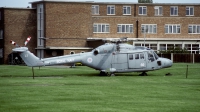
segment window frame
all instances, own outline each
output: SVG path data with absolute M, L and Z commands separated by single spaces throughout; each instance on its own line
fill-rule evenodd
M 133 33 L 133 24 L 119 24 L 117 25 L 117 33 Z M 125 29 L 123 29 L 124 27 Z M 127 28 L 128 27 L 128 29 Z M 128 31 L 129 30 L 129 31 Z
M 186 6 L 186 16 L 194 16 L 194 6 Z M 189 9 L 188 13 L 190 13 L 188 15 L 187 12 L 187 8 L 189 8 Z M 190 10 L 193 9 L 192 14 L 190 14 L 191 13 Z
M 126 6 L 128 5 L 124 6 L 123 7 L 123 15 L 131 15 L 131 6 Z M 129 13 L 127 13 L 128 11 L 128 7 L 129 9 Z
M 157 34 L 157 24 L 141 24 L 141 32 L 142 34 L 146 33 L 151 34 Z M 146 29 L 146 28 L 150 29 L 146 32 L 146 30 L 144 33 L 144 29 Z M 152 29 L 151 30 L 151 28 L 152 28 Z M 155 28 L 155 29 L 154 30 L 154 28 Z M 155 32 L 154 33 L 154 31 L 155 31 Z
M 178 6 L 170 6 L 170 16 L 178 16 Z M 173 13 L 172 11 L 173 8 Z M 176 13 L 177 10 L 177 15 Z M 175 14 L 174 15 L 174 13 L 175 13 Z
M 106 23 L 95 23 L 93 24 L 93 33 L 110 33 L 110 25 Z M 96 31 L 94 30 L 96 28 Z M 104 30 L 103 32 L 102 30 Z M 105 27 L 104 26 L 105 26 Z M 104 28 L 103 27 L 104 27 Z M 100 29 L 99 29 L 100 28 Z
M 147 14 L 147 6 L 139 6 L 138 15 L 148 15 Z M 143 8 L 141 10 L 142 10 L 141 14 L 140 14 L 140 8 Z M 146 13 L 144 14 L 144 10 L 146 10 Z
M 99 5 L 92 5 L 92 15 L 99 15 Z
M 200 24 L 189 24 L 188 27 L 188 34 L 195 34 L 200 34 Z M 197 31 L 194 32 L 193 28 L 196 27 L 195 30 Z M 192 29 L 191 32 L 191 33 L 189 31 L 190 27 Z
M 155 6 L 154 9 L 154 15 L 157 16 L 163 16 L 163 7 L 161 6 Z M 157 12 L 156 14 L 156 10 L 158 10 Z M 160 8 L 161 8 L 161 9 L 160 10 Z
M 181 34 L 181 25 L 179 24 L 165 24 L 165 29 L 164 27 L 165 31 L 165 34 L 177 34 Z M 178 27 L 180 32 L 178 33 L 177 33 L 178 29 Z M 166 26 L 168 30 L 166 33 Z M 173 28 L 176 27 L 176 29 Z M 175 30 L 176 33 L 174 33 Z M 171 31 L 170 29 L 171 27 Z
M 111 15 L 115 15 L 115 5 L 107 5 L 107 15 Z M 113 10 L 113 14 L 112 13 Z

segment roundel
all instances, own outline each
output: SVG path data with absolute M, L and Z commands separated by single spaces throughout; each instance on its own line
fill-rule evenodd
M 87 62 L 92 63 L 93 60 L 90 56 L 87 60 Z

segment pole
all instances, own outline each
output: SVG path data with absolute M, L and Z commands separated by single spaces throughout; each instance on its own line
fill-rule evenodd
M 146 34 L 145 36 L 146 32 L 146 31 L 145 29 L 144 36 L 144 48 L 145 46 Z
M 33 79 L 34 79 L 34 70 L 32 66 Z
M 187 64 L 186 73 L 186 80 L 188 76 L 188 66 Z

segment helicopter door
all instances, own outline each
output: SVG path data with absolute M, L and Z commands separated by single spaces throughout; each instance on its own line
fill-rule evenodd
M 111 67 L 116 69 L 119 70 L 123 70 L 128 68 L 128 65 L 127 54 L 115 54 L 117 55 L 113 55 L 112 60 Z
M 133 68 L 136 69 L 141 68 L 145 68 L 146 66 L 145 56 L 144 53 L 134 53 L 132 54 L 128 54 L 128 57 L 129 61 L 128 62 L 129 68 Z

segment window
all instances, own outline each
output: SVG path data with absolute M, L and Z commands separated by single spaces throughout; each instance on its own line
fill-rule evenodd
M 162 6 L 156 6 L 154 7 L 155 11 L 155 16 L 162 16 L 163 10 Z
M 187 6 L 186 9 L 186 16 L 194 16 L 194 7 L 192 6 Z
M 165 25 L 165 33 L 168 34 L 179 34 L 180 32 L 180 25 L 179 24 L 176 24 L 172 25 Z
M 115 15 L 115 6 L 113 5 L 108 5 L 107 8 L 107 15 Z
M 178 6 L 171 6 L 170 9 L 170 15 L 173 16 L 178 16 Z
M 44 47 L 44 39 L 42 39 L 44 36 L 44 5 L 42 4 L 37 4 L 37 39 L 38 37 L 37 42 L 37 46 Z
M 3 39 L 3 30 L 0 29 L 0 39 Z
M 118 24 L 117 31 L 117 33 L 133 33 L 133 24 Z
M 99 13 L 99 5 L 92 5 L 92 14 L 94 15 L 98 15 Z
M 93 33 L 109 33 L 109 24 L 93 24 Z
M 174 48 L 174 44 L 167 44 L 167 50 L 173 50 Z
M 131 15 L 131 6 L 123 6 L 123 15 Z
M 156 34 L 157 32 L 157 25 L 155 24 L 142 24 L 141 29 L 142 33 L 147 33 Z
M 139 54 L 135 54 L 135 59 L 139 59 Z
M 165 50 L 163 51 L 167 50 L 166 44 L 160 44 L 160 51 L 162 51 Z
M 154 56 L 153 52 L 149 51 L 148 54 L 148 58 L 152 63 L 155 59 L 154 58 Z
M 194 54 L 199 53 L 199 44 L 185 44 L 185 47 L 187 50 L 188 51 L 191 53 L 196 53 Z
M 200 34 L 200 25 L 189 25 L 188 28 L 188 33 L 191 34 Z
M 3 56 L 3 48 L 0 48 L 0 58 L 4 57 Z
M 133 55 L 131 53 L 129 56 L 129 60 L 133 60 Z
M 147 15 L 147 7 L 145 6 L 139 6 L 139 15 Z
M 140 54 L 140 59 L 144 59 L 144 54 Z

